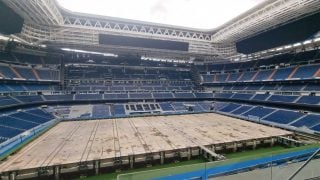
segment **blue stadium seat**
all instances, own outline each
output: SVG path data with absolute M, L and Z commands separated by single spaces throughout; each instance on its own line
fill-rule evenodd
M 230 103 L 230 104 L 219 110 L 220 111 L 229 113 L 230 112 L 240 107 L 242 105 L 236 104 Z
M 102 100 L 103 98 L 102 94 L 76 94 L 75 96 L 75 100 Z
M 117 116 L 122 116 L 126 115 L 125 111 L 124 106 L 119 104 L 115 104 L 114 107 L 114 115 Z
M 231 74 L 230 75 L 228 81 L 237 81 L 238 77 L 239 79 L 240 73 L 233 73 Z
M 39 123 L 38 123 L 27 121 L 20 120 L 9 116 L 1 116 L 0 119 L 0 127 L 1 125 L 3 126 L 7 126 L 12 128 L 16 128 L 22 130 L 28 130 L 39 125 Z
M 213 98 L 213 94 L 212 93 L 198 92 L 199 93 L 194 93 L 197 99 L 198 98 Z
M 44 95 L 45 99 L 49 101 L 72 101 L 74 96 L 73 94 L 65 94 L 63 95 Z
M 8 96 L 3 96 L 5 97 L 0 97 L 0 106 L 9 106 L 17 104 L 21 104 L 19 102 L 15 100 Z
M 15 98 L 25 103 L 29 103 L 40 102 L 44 100 L 40 97 L 42 96 L 34 95 L 30 95 L 28 96 L 15 96 Z
M 292 78 L 308 79 L 312 79 L 314 74 L 319 70 L 320 66 L 319 64 L 317 65 L 312 65 L 304 66 L 300 66 L 297 71 L 293 74 Z
M 214 96 L 214 98 L 221 98 L 228 99 L 234 94 L 232 93 L 216 93 Z
M 174 111 L 174 110 L 170 103 L 166 102 L 162 103 L 160 103 L 160 106 L 163 111 Z
M 243 104 L 240 108 L 230 113 L 237 115 L 240 115 L 245 112 L 252 108 L 252 106 L 244 105 Z
M 4 75 L 5 76 L 4 78 L 6 79 L 10 79 L 17 78 L 16 74 L 11 70 L 9 66 L 5 65 L 0 65 L 0 73 Z
M 131 99 L 152 99 L 152 94 L 150 93 L 130 93 L 129 96 Z
M 22 67 L 15 67 L 16 71 L 24 78 L 28 80 L 36 80 L 36 78 L 31 69 L 32 68 Z
M 276 95 L 272 95 L 268 100 L 268 101 L 279 102 L 289 102 L 291 103 L 295 101 L 299 96 L 292 96 Z
M 4 127 L 0 126 L 0 137 L 9 138 L 11 138 L 17 135 L 22 133 L 24 131 L 8 127 Z
M 268 80 L 269 76 L 272 74 L 273 70 L 262 70 L 264 71 L 259 71 L 259 72 L 256 77 L 254 81 L 259 81 Z
M 173 95 L 177 98 L 194 98 L 196 97 L 192 94 L 194 93 L 176 93 Z
M 275 80 L 283 80 L 287 79 L 293 70 L 295 68 L 291 67 L 289 68 L 277 69 L 276 73 L 273 75 L 272 79 Z
M 286 110 L 279 110 L 275 112 L 264 118 L 264 120 L 281 124 L 287 124 L 294 121 L 295 120 L 305 115 L 299 112 L 292 111 Z
M 291 125 L 296 127 L 300 127 L 304 126 L 309 128 L 318 124 L 320 124 L 320 115 L 312 114 L 310 114 L 306 116 L 291 124 Z
M 247 112 L 246 112 L 242 115 L 249 116 L 255 116 L 261 118 L 273 112 L 275 110 L 271 108 L 260 107 L 262 106 L 258 106 L 252 109 Z
M 267 99 L 270 95 L 268 94 L 256 94 L 252 99 L 252 100 L 263 101 Z
M 94 105 L 92 109 L 92 118 L 104 118 L 111 117 L 110 107 L 107 105 L 102 104 L 100 105 Z
M 153 94 L 154 98 L 159 99 L 170 99 L 174 98 L 172 94 L 173 93 L 158 93 L 154 92 Z
M 248 100 L 254 95 L 252 94 L 247 94 L 239 93 L 235 93 L 234 96 L 233 95 L 231 99 Z
M 104 94 L 103 100 L 104 99 L 128 99 L 128 97 L 129 99 L 128 94 L 124 93 L 108 93 Z
M 320 96 L 303 96 L 295 103 L 302 104 L 319 104 L 320 102 Z
M 244 72 L 244 73 L 238 81 L 252 81 L 252 80 L 254 76 L 257 72 L 255 71 L 251 72 Z

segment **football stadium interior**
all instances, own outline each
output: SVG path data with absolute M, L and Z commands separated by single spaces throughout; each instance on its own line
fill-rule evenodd
M 276 180 L 320 179 L 320 19 L 320 0 L 266 0 L 220 26 L 208 30 L 75 12 L 62 7 L 57 0 L 0 0 L 0 180 L 33 179 L 116 179 L 121 180 L 164 179 L 203 179 L 242 180 L 247 179 Z

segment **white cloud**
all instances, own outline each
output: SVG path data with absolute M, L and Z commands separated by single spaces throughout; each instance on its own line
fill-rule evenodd
M 151 22 L 197 28 L 208 29 L 214 28 L 223 24 L 242 13 L 265 0 L 58 0 L 59 4 L 72 11 L 110 16 L 115 17 L 138 20 Z

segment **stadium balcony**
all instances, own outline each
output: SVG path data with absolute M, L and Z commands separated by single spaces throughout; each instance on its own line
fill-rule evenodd
M 252 98 L 253 94 L 244 94 L 236 93 L 230 98 L 235 99 L 241 99 L 250 100 Z
M 255 81 L 261 81 L 268 80 L 271 75 L 272 75 L 273 71 L 276 71 L 274 70 L 262 70 L 260 71 L 259 71 L 254 80 Z
M 76 95 L 70 94 L 56 94 L 52 95 L 44 95 L 44 97 L 46 100 L 47 101 L 72 101 L 74 100 L 74 96 Z
M 174 93 L 174 96 L 177 98 L 195 98 L 194 94 L 192 93 Z
M 151 93 L 129 93 L 129 98 L 134 99 L 152 99 L 153 98 Z
M 269 97 L 268 100 L 268 101 L 279 102 L 285 102 L 292 103 L 298 98 L 300 97 L 298 96 L 289 96 L 277 95 L 273 95 Z
M 292 64 L 292 65 L 297 64 L 305 64 L 313 61 L 318 59 L 319 57 L 319 50 L 310 50 L 312 51 L 307 51 L 296 53 L 288 53 L 272 56 L 274 57 L 259 59 L 254 61 L 238 62 L 233 63 L 217 64 L 196 65 L 197 70 L 202 73 L 209 72 L 222 72 L 220 71 L 228 72 L 242 70 L 246 70 L 250 68 L 253 69 L 257 69 L 262 67 L 264 68 L 266 67 L 283 66 L 279 64 L 281 64 L 285 65 Z
M 22 92 L 40 91 L 55 91 L 56 86 L 54 85 L 36 84 L 9 84 L 5 83 L 7 84 L 0 84 L 0 93 L 5 93 Z
M 101 94 L 76 94 L 74 98 L 76 100 L 101 100 L 103 99 L 103 95 Z
M 277 69 L 250 71 L 245 71 L 238 73 L 213 74 L 211 75 L 205 74 L 201 74 L 202 84 L 222 83 L 247 82 L 275 81 L 306 80 L 319 79 L 320 77 L 318 73 L 320 72 L 320 64 L 315 64 L 313 65 L 306 65 L 286 67 Z
M 59 80 L 59 71 L 46 68 L 32 68 L 28 66 L 16 65 L 6 64 L 0 63 L 0 79 L 9 80 L 29 81 L 48 81 L 52 82 L 53 81 L 58 82 Z

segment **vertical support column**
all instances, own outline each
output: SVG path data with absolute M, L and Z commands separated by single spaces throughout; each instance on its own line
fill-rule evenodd
M 215 146 L 213 144 L 211 147 L 211 151 L 214 152 L 215 152 Z
M 134 157 L 135 156 L 131 155 L 129 157 L 130 168 L 132 169 L 134 166 Z
M 60 178 L 60 167 L 58 166 L 54 166 L 54 176 L 55 180 L 59 180 Z
M 16 180 L 16 172 L 11 172 L 9 175 L 9 180 Z
M 255 150 L 257 145 L 257 144 L 256 140 L 253 140 L 253 142 L 252 149 Z
M 192 155 L 192 151 L 190 147 L 189 147 L 187 151 L 188 151 L 187 153 L 187 157 L 189 161 L 190 160 Z
M 233 148 L 233 152 L 236 152 L 237 150 L 237 143 L 235 141 Z
M 208 161 L 211 161 L 209 162 L 213 161 L 213 156 L 210 154 L 208 154 Z
M 202 150 L 201 150 L 203 154 L 203 156 L 206 160 L 208 158 L 207 153 L 206 151 Z
M 164 162 L 165 155 L 164 151 L 161 151 L 160 154 L 160 163 L 161 165 L 165 163 Z
M 96 175 L 100 174 L 99 173 L 100 167 L 100 162 L 101 161 L 97 160 L 94 162 L 95 174 Z
M 270 146 L 273 147 L 275 142 L 275 139 L 273 138 L 271 138 L 271 141 Z

